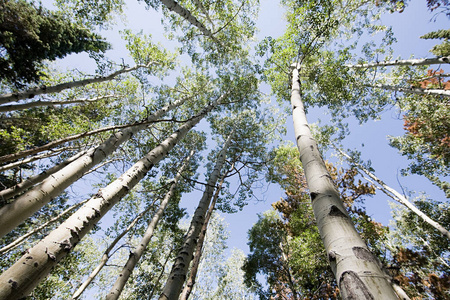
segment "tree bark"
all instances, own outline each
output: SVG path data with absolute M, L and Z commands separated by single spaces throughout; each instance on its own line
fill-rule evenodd
M 427 65 L 442 64 L 446 64 L 450 63 L 450 56 L 445 56 L 447 57 L 438 57 L 422 59 L 395 60 L 391 61 L 380 62 L 363 64 L 349 65 L 347 65 L 348 67 L 353 68 L 367 68 L 387 66 L 402 66 L 406 65 L 413 66 Z
M 101 260 L 99 264 L 91 273 L 88 277 L 72 296 L 72 299 L 78 299 L 103 268 L 106 264 L 111 256 L 109 255 L 113 249 L 126 233 L 127 234 L 135 225 L 153 206 L 154 202 L 150 205 L 143 211 L 137 215 L 127 227 L 127 228 L 120 233 L 111 243 L 104 252 L 102 256 Z
M 135 126 L 148 125 L 159 121 L 155 120 L 148 121 L 144 120 L 145 121 L 141 121 L 129 124 L 111 126 L 88 131 L 70 136 L 53 141 L 41 146 L 11 154 L 0 156 L 0 163 L 6 162 L 26 157 L 27 156 L 36 154 L 56 147 L 62 144 L 75 140 L 94 135 L 103 132 L 132 127 Z
M 450 90 L 436 89 L 425 89 L 414 87 L 407 88 L 403 87 L 393 86 L 381 84 L 375 84 L 371 85 L 367 85 L 368 87 L 377 88 L 399 92 L 406 93 L 422 95 L 428 95 L 439 96 L 450 97 Z
M 105 299 L 110 300 L 118 299 L 120 295 L 134 268 L 143 254 L 153 235 L 153 233 L 160 219 L 163 215 L 168 204 L 174 194 L 177 187 L 178 183 L 182 177 L 182 174 L 187 167 L 190 160 L 196 151 L 192 150 L 189 155 L 186 159 L 183 165 L 177 173 L 169 190 L 162 201 L 157 211 L 153 217 L 147 228 L 147 229 L 138 245 L 135 250 L 131 253 L 126 263 L 113 286 L 110 291 L 107 295 Z
M 397 299 L 389 280 L 381 269 L 379 261 L 368 249 L 355 229 L 339 195 L 339 193 L 328 172 L 315 140 L 312 135 L 307 121 L 303 103 L 301 97 L 298 64 L 292 66 L 292 82 L 291 101 L 296 141 L 311 197 L 312 205 L 319 231 L 323 241 L 332 271 L 335 275 L 340 292 L 343 299 Z
M 176 1 L 170 0 L 161 0 L 161 4 L 162 3 L 170 10 L 176 13 L 190 23 L 197 28 L 206 36 L 210 38 L 215 42 L 220 45 L 220 42 L 214 37 L 213 33 L 202 24 L 198 19 L 193 16 L 191 12 L 182 6 L 177 3 Z
M 77 154 L 58 164 L 46 170 L 39 174 L 26 179 L 22 182 L 17 184 L 14 186 L 1 191 L 0 192 L 0 198 L 5 201 L 21 193 L 36 184 L 42 181 L 47 178 L 51 175 L 60 170 L 86 153 L 88 151 L 82 151 Z
M 8 251 L 13 249 L 21 244 L 29 237 L 43 229 L 49 225 L 59 220 L 72 211 L 87 202 L 89 200 L 85 200 L 72 206 L 68 208 L 61 213 L 57 216 L 51 219 L 40 226 L 28 232 L 22 236 L 18 238 L 9 244 L 0 249 L 0 255 L 7 252 Z
M 368 170 L 361 165 L 356 162 L 346 153 L 339 149 L 335 148 L 344 156 L 346 157 L 348 161 L 366 174 L 379 185 L 381 190 L 388 196 L 401 204 L 405 206 L 413 212 L 431 226 L 440 232 L 446 238 L 450 239 L 450 232 L 437 222 L 433 220 L 411 203 L 409 200 L 394 189 L 390 187 Z
M 106 96 L 102 96 L 91 99 L 83 99 L 64 101 L 35 101 L 27 103 L 22 104 L 18 104 L 6 105 L 0 106 L 0 112 L 15 111 L 24 110 L 29 108 L 47 106 L 61 105 L 65 105 L 83 103 L 87 103 L 94 102 L 114 97 L 114 95 L 108 95 Z
M 219 178 L 221 170 L 226 158 L 226 151 L 231 142 L 232 132 L 228 137 L 222 149 L 219 153 L 217 159 L 214 169 L 210 176 L 206 185 L 205 190 L 192 219 L 191 223 L 182 246 L 178 253 L 167 281 L 164 287 L 159 299 L 166 300 L 178 300 L 183 284 L 185 281 L 189 266 L 193 256 L 194 249 L 197 243 L 198 238 L 204 222 L 206 212 L 210 204 L 215 188 L 215 186 Z
M 39 160 L 56 156 L 60 154 L 65 151 L 70 151 L 81 150 L 79 149 L 89 145 L 84 145 L 82 146 L 70 146 L 59 148 L 60 149 L 51 150 L 45 153 L 27 158 L 26 158 L 22 160 L 7 164 L 7 165 L 0 166 L 0 172 L 3 172 L 14 168 L 19 167 L 24 164 L 30 163 Z
M 136 70 L 140 68 L 148 68 L 152 65 L 157 63 L 150 63 L 146 65 L 137 65 L 133 67 L 129 68 L 124 68 L 110 74 L 106 76 L 102 76 L 81 80 L 63 83 L 52 86 L 46 86 L 36 87 L 25 91 L 19 92 L 9 93 L 0 95 L 0 104 L 4 104 L 7 103 L 26 99 L 30 99 L 38 95 L 54 93 L 57 93 L 67 89 L 85 86 L 89 84 L 103 82 L 111 80 L 121 74 L 130 72 Z
M 64 258 L 77 243 L 93 228 L 96 223 L 142 179 L 153 166 L 163 159 L 168 152 L 197 124 L 215 107 L 224 99 L 226 93 L 209 105 L 165 140 L 148 153 L 117 179 L 101 190 L 68 219 L 31 249 L 11 267 L 0 275 L 0 300 L 23 298 L 28 295 L 62 258 Z
M 207 212 L 204 223 L 201 230 L 197 243 L 194 257 L 190 271 L 188 279 L 181 294 L 180 300 L 187 300 L 189 297 L 195 284 L 196 277 L 198 272 L 199 265 L 202 254 L 203 246 L 206 235 L 208 223 L 215 208 L 215 205 L 222 189 L 223 184 L 225 179 L 229 172 L 223 175 L 218 186 L 216 190 L 211 204 Z M 232 166 L 230 170 L 234 167 Z
M 148 125 L 144 125 L 135 126 L 124 129 L 114 134 L 99 146 L 90 150 L 85 154 L 60 170 L 56 172 L 23 195 L 17 198 L 15 201 L 0 208 L 0 238 L 20 224 L 52 199 L 58 195 L 74 182 L 83 176 L 83 174 L 99 163 L 105 158 L 113 152 L 123 143 L 140 130 L 144 129 Z M 150 122 L 158 119 L 167 112 L 180 105 L 188 99 L 184 98 L 169 104 L 146 118 L 146 122 Z

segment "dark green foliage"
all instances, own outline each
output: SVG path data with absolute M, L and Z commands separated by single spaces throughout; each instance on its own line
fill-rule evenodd
M 87 51 L 92 53 L 103 52 L 109 48 L 109 44 L 102 40 L 98 35 L 70 22 L 60 14 L 52 12 L 40 6 L 21 0 L 0 0 L 0 75 L 2 79 L 16 86 L 20 86 L 26 83 L 38 82 L 40 76 L 45 75 L 40 71 L 44 60 L 53 60 L 64 57 L 69 54 Z

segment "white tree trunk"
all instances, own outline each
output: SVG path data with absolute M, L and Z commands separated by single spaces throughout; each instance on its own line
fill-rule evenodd
M 296 141 L 311 197 L 312 205 L 320 234 L 322 238 L 331 267 L 335 275 L 340 292 L 343 299 L 397 299 L 389 280 L 381 269 L 379 262 L 368 249 L 355 229 L 339 195 L 339 193 L 328 172 L 315 140 L 312 135 L 307 121 L 301 97 L 300 87 L 299 72 L 296 64 L 292 68 L 292 84 L 291 101 Z
M 62 144 L 75 140 L 90 136 L 104 132 L 109 131 L 120 129 L 123 129 L 135 126 L 148 125 L 159 121 L 157 120 L 153 120 L 149 121 L 145 120 L 130 124 L 118 125 L 105 127 L 73 135 L 50 142 L 42 146 L 36 147 L 18 152 L 17 153 L 0 156 L 0 163 L 6 162 L 22 158 L 42 152 L 56 147 Z M 54 150 L 58 152 L 58 149 Z
M 42 101 L 40 100 L 22 104 L 18 104 L 6 105 L 0 106 L 0 112 L 15 111 L 28 109 L 29 108 L 46 106 L 63 105 L 75 104 L 82 103 L 87 103 L 94 102 L 114 97 L 114 95 L 109 95 L 105 96 L 100 96 L 95 98 L 89 99 L 83 99 L 64 101 Z
M 126 234 L 130 231 L 141 218 L 153 207 L 154 202 L 150 205 L 143 211 L 136 216 L 133 220 L 127 227 L 127 228 L 120 233 L 111 243 L 104 252 L 100 262 L 97 266 L 83 283 L 72 296 L 72 299 L 78 299 L 103 268 L 106 264 L 110 258 L 110 254 L 113 249 L 116 245 L 122 238 Z
M 9 251 L 13 249 L 23 243 L 27 238 L 40 231 L 49 225 L 59 220 L 72 211 L 87 202 L 89 200 L 85 200 L 72 206 L 68 208 L 55 217 L 46 222 L 38 227 L 28 232 L 15 240 L 9 244 L 0 249 L 0 255 Z
M 446 64 L 450 63 L 450 56 L 445 56 L 447 57 L 438 57 L 422 59 L 395 60 L 391 61 L 378 62 L 374 63 L 361 64 L 351 65 L 347 65 L 347 67 L 354 68 L 367 68 L 387 66 L 402 66 L 406 65 L 413 66 L 427 65 L 442 64 Z
M 216 106 L 224 99 L 223 95 L 183 125 L 176 131 L 142 158 L 117 179 L 101 190 L 68 219 L 31 249 L 11 267 L 0 275 L 0 300 L 17 299 L 27 296 L 34 288 L 51 270 L 58 262 L 67 255 L 70 251 L 114 205 L 124 197 L 147 173 L 153 166 L 163 159 L 166 155 L 175 145 L 182 138 Z
M 436 89 L 425 89 L 414 87 L 407 88 L 382 84 L 375 84 L 371 85 L 366 85 L 373 88 L 377 88 L 399 92 L 406 93 L 424 95 L 430 95 L 439 96 L 450 97 L 450 90 Z
M 134 268 L 140 259 L 144 252 L 153 235 L 153 233 L 160 219 L 163 215 L 168 204 L 176 190 L 178 183 L 182 177 L 182 174 L 187 167 L 190 160 L 196 151 L 192 150 L 189 155 L 180 169 L 177 173 L 169 190 L 161 202 L 159 207 L 148 226 L 141 240 L 136 248 L 130 255 L 126 263 L 113 286 L 110 291 L 107 295 L 105 299 L 110 300 L 118 299 L 120 295 Z
M 204 26 L 199 20 L 194 17 L 190 11 L 180 5 L 175 1 L 171 0 L 161 0 L 161 4 L 162 3 L 170 10 L 176 13 L 197 28 L 206 36 L 210 38 L 215 42 L 219 44 L 221 43 L 214 37 L 213 33 Z
M 433 220 L 411 203 L 409 200 L 394 189 L 390 187 L 368 170 L 361 165 L 354 161 L 350 156 L 339 149 L 335 148 L 344 156 L 346 157 L 348 161 L 366 174 L 380 186 L 380 188 L 385 194 L 401 204 L 405 206 L 413 212 L 431 226 L 437 230 L 444 236 L 450 240 L 450 232 L 437 222 Z
M 124 129 L 114 134 L 107 140 L 97 147 L 90 150 L 84 155 L 47 178 L 40 184 L 36 186 L 23 195 L 19 197 L 13 202 L 6 205 L 0 209 L 0 238 L 9 232 L 63 191 L 74 182 L 80 178 L 86 172 L 99 163 L 118 148 L 122 143 L 126 141 L 137 132 L 147 127 L 147 125 L 143 125 L 135 126 Z M 146 118 L 146 122 L 150 122 L 156 120 L 162 116 L 167 112 L 180 105 L 187 99 L 180 99 L 162 108 Z
M 233 132 L 231 132 L 218 155 L 214 169 L 210 175 L 208 180 L 202 197 L 194 214 L 189 228 L 182 246 L 177 255 L 170 274 L 161 294 L 159 299 L 166 300 L 178 300 L 183 284 L 185 281 L 188 270 L 199 235 L 205 220 L 205 216 L 211 201 L 218 180 L 220 176 L 220 172 L 225 161 L 227 149 L 230 145 Z
M 234 162 L 229 170 L 222 176 L 214 194 L 213 199 L 209 208 L 206 215 L 205 220 L 198 238 L 197 243 L 195 249 L 195 253 L 189 275 L 188 279 L 184 287 L 179 300 L 188 300 L 189 297 L 195 284 L 201 257 L 202 257 L 203 246 L 206 236 L 209 221 L 215 208 L 215 205 L 218 199 L 223 186 L 224 181 L 228 174 L 234 167 Z
M 28 178 L 22 182 L 17 184 L 14 186 L 1 191 L 0 192 L 0 196 L 3 200 L 7 200 L 21 193 L 36 184 L 42 181 L 54 173 L 60 170 L 86 153 L 88 151 L 82 151 L 77 154 L 37 175 Z
M 11 93 L 0 95 L 0 104 L 4 104 L 7 103 L 21 100 L 34 98 L 35 96 L 44 94 L 57 93 L 67 89 L 85 86 L 89 84 L 103 82 L 111 80 L 121 74 L 130 72 L 136 70 L 140 68 L 147 68 L 154 64 L 153 62 L 146 65 L 137 65 L 133 67 L 129 68 L 124 68 L 109 75 L 97 77 L 81 80 L 63 83 L 52 86 L 45 86 L 37 87 L 24 91 Z

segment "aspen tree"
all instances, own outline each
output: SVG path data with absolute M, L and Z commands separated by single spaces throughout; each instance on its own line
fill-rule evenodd
M 91 149 L 85 154 L 45 179 L 44 181 L 23 195 L 19 197 L 13 202 L 5 206 L 0 209 L 0 237 L 2 237 L 34 213 L 78 179 L 87 171 L 99 163 L 137 132 L 147 127 L 146 123 L 141 125 L 130 127 L 122 130 L 114 134 L 107 140 L 97 147 Z M 167 105 L 149 116 L 144 121 L 151 122 L 158 119 L 169 111 L 185 102 L 189 98 L 183 98 Z
M 294 63 L 291 67 L 292 73 L 292 80 L 291 101 L 296 141 L 311 197 L 312 204 L 320 234 L 322 238 L 331 267 L 334 273 L 343 299 L 397 299 L 389 280 L 381 269 L 380 263 L 369 250 L 356 231 L 346 210 L 340 198 L 339 193 L 331 179 L 317 145 L 310 131 L 301 97 L 301 90 L 298 65 Z
M 351 164 L 355 166 L 365 174 L 370 177 L 369 181 L 371 179 L 376 182 L 381 190 L 387 195 L 396 201 L 405 206 L 424 220 L 424 221 L 437 230 L 444 236 L 450 240 L 450 232 L 437 222 L 433 220 L 420 210 L 405 197 L 398 192 L 394 189 L 390 187 L 380 179 L 367 169 L 357 162 L 351 157 L 347 154 L 341 150 L 336 148 L 340 154 L 344 156 Z
M 112 98 L 116 96 L 114 95 L 108 95 L 104 96 L 101 96 L 89 99 L 81 99 L 61 101 L 54 100 L 50 101 L 42 101 L 40 100 L 22 104 L 18 104 L 4 105 L 0 106 L 0 112 L 4 112 L 13 111 L 23 110 L 35 107 L 39 107 L 59 105 L 80 104 L 80 103 L 84 104 Z
M 203 246 L 207 231 L 209 221 L 213 212 L 215 208 L 215 205 L 222 189 L 223 184 L 226 176 L 228 175 L 229 171 L 223 175 L 218 186 L 217 187 L 215 192 L 210 206 L 207 212 L 204 223 L 201 230 L 197 243 L 194 257 L 190 271 L 189 276 L 184 287 L 179 300 L 187 300 L 191 294 L 193 286 L 194 286 L 202 253 Z M 232 169 L 235 167 L 233 166 L 230 168 Z
M 149 68 L 153 65 L 159 65 L 155 62 L 151 62 L 145 65 L 141 64 L 132 67 L 126 68 L 122 68 L 122 69 L 105 76 L 96 77 L 87 79 L 63 83 L 52 86 L 45 86 L 37 87 L 24 91 L 20 92 L 16 92 L 0 95 L 0 104 L 4 104 L 7 103 L 26 99 L 33 98 L 38 95 L 53 93 L 57 93 L 67 89 L 84 86 L 90 84 L 103 82 L 111 80 L 120 75 L 126 73 L 136 70 L 140 68 Z
M 32 248 L 28 250 L 26 254 L 0 276 L 0 300 L 20 298 L 29 294 L 32 290 L 51 270 L 93 227 L 98 221 L 142 179 L 153 166 L 163 159 L 166 155 L 177 143 L 181 139 L 213 109 L 224 101 L 228 94 L 228 92 L 219 97 L 212 103 L 206 107 L 198 114 L 183 125 L 175 132 L 148 153 L 117 179 L 101 190 L 62 224 Z
M 154 215 L 137 247 L 130 255 L 126 263 L 113 286 L 108 294 L 105 299 L 109 300 L 118 299 L 120 295 L 134 268 L 143 254 L 147 246 L 160 219 L 163 215 L 168 204 L 174 194 L 178 184 L 182 177 L 183 172 L 188 166 L 189 161 L 196 152 L 192 150 L 188 156 L 173 180 L 169 190 L 166 194 L 163 200 L 162 200 L 158 209 Z
M 144 121 L 137 122 L 130 124 L 110 126 L 93 130 L 70 136 L 57 140 L 48 143 L 42 146 L 37 147 L 12 154 L 6 155 L 0 157 L 0 162 L 5 162 L 21 158 L 39 153 L 43 151 L 51 149 L 65 143 L 107 131 L 111 131 L 119 129 L 123 129 L 135 126 L 148 125 L 162 120 L 156 120 L 148 121 L 144 120 Z M 167 122 L 171 120 L 163 120 Z
M 116 237 L 110 244 L 104 252 L 101 258 L 100 262 L 89 275 L 88 277 L 75 292 L 72 296 L 72 299 L 78 299 L 103 268 L 107 263 L 110 258 L 111 252 L 117 244 L 122 238 L 124 236 L 132 229 L 141 218 L 153 208 L 153 204 L 157 201 L 155 201 L 145 209 L 145 210 L 138 214 L 124 230 L 118 235 Z
M 233 130 L 228 136 L 222 148 L 217 157 L 214 169 L 210 175 L 206 185 L 205 190 L 194 214 L 189 228 L 182 246 L 178 253 L 167 281 L 164 287 L 159 299 L 166 299 L 175 300 L 179 298 L 183 283 L 184 283 L 193 254 L 196 243 L 203 225 L 206 213 L 211 201 L 222 168 L 225 162 L 227 150 L 231 143 Z
M 387 61 L 371 63 L 359 64 L 351 65 L 347 65 L 347 67 L 354 68 L 371 68 L 375 67 L 396 66 L 414 66 L 429 65 L 442 64 L 446 64 L 450 63 L 450 58 L 449 56 L 446 56 L 442 57 L 438 57 L 422 59 L 415 59 L 399 60 Z
M 394 86 L 383 84 L 371 84 L 373 85 L 368 85 L 369 87 L 378 88 L 386 90 L 390 90 L 398 92 L 414 94 L 421 95 L 428 95 L 439 96 L 450 97 L 450 90 L 432 89 L 426 89 L 415 87 L 411 87 L 407 88 L 407 87 Z

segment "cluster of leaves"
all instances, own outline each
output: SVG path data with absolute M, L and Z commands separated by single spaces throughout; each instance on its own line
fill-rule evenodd
M 38 82 L 43 73 L 41 71 L 44 60 L 54 60 L 58 58 L 62 58 L 71 53 L 90 52 L 94 53 L 106 51 L 111 46 L 98 35 L 78 25 L 72 23 L 60 14 L 21 0 L 5 0 L 0 2 L 0 49 L 1 53 L 0 64 L 0 72 L 2 79 L 17 86 L 22 86 L 27 83 Z
M 445 299 L 449 297 L 450 286 L 449 285 L 450 271 L 449 264 L 450 260 L 449 243 L 448 239 L 443 238 L 439 233 L 413 213 L 404 208 L 396 205 L 393 214 L 394 221 L 389 236 L 389 242 L 391 246 L 392 258 L 390 264 L 395 271 L 393 274 L 394 278 L 405 290 L 410 297 L 416 299 L 423 299 L 427 298 L 438 299 Z M 437 202 L 422 196 L 413 203 L 421 210 L 447 228 L 450 224 L 450 208 L 448 203 Z

